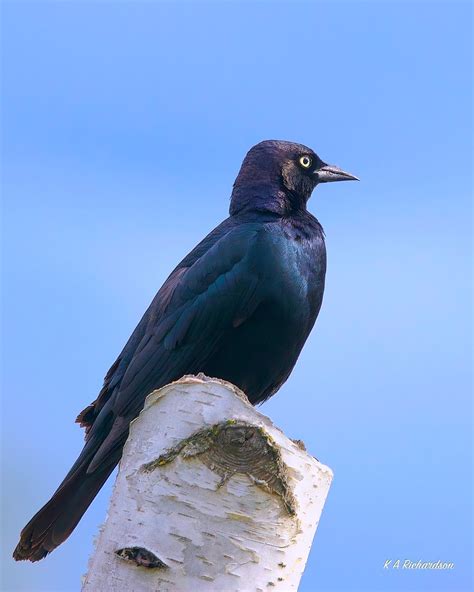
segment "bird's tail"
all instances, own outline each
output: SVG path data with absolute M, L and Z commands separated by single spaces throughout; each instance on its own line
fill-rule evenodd
M 105 467 L 88 474 L 87 469 L 88 462 L 77 469 L 71 471 L 48 502 L 38 511 L 21 532 L 20 540 L 13 553 L 13 558 L 18 561 L 23 560 L 37 561 L 42 559 L 64 541 L 72 532 L 83 515 L 114 468 L 116 463 L 108 463 Z

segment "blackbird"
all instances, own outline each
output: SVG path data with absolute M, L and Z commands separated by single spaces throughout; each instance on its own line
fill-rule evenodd
M 76 421 L 85 429 L 85 444 L 78 458 L 52 497 L 24 528 L 13 556 L 17 560 L 39 561 L 68 537 L 120 459 L 131 421 L 139 414 L 149 393 L 187 374 L 201 373 L 229 381 L 242 389 L 252 404 L 261 403 L 273 395 L 288 378 L 319 313 L 323 297 L 326 267 L 326 253 L 323 229 L 318 221 L 307 209 L 308 199 L 317 184 L 358 178 L 322 161 L 314 151 L 300 144 L 274 140 L 260 142 L 247 153 L 233 187 L 229 216 L 199 243 L 175 268 L 158 292 L 120 354 L 108 372 L 98 398 L 79 414 Z

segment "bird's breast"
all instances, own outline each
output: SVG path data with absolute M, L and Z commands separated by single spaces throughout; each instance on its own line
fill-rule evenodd
M 215 355 L 204 370 L 209 375 L 222 377 L 242 388 L 252 402 L 257 403 L 271 396 L 287 379 L 314 324 L 321 305 L 324 288 L 324 279 L 326 266 L 324 244 L 292 240 L 280 235 L 268 235 L 259 252 L 260 261 L 254 263 L 259 267 L 266 295 L 250 317 L 241 324 L 229 330 Z
M 284 235 L 278 235 L 272 238 L 270 246 L 272 253 L 271 277 L 267 280 L 272 291 L 271 298 L 280 308 L 292 317 L 298 317 L 301 313 L 309 321 L 314 321 L 321 305 L 324 289 L 326 266 L 326 252 L 323 238 L 317 235 L 308 239 L 295 238 Z

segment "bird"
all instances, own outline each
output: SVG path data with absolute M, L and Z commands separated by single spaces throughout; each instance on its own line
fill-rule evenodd
M 121 352 L 107 373 L 97 398 L 77 416 L 76 422 L 85 428 L 85 444 L 76 461 L 49 501 L 39 510 L 23 529 L 13 555 L 15 560 L 39 561 L 67 539 L 119 461 L 129 433 L 130 422 L 138 416 L 149 393 L 187 374 L 201 373 L 228 381 L 240 388 L 254 405 L 262 403 L 278 391 L 288 378 L 312 329 L 322 305 L 326 270 L 326 252 L 324 231 L 318 220 L 307 210 L 307 203 L 315 187 L 324 183 L 359 179 L 337 167 L 326 164 L 313 150 L 301 144 L 278 140 L 265 140 L 252 147 L 245 156 L 233 186 L 228 217 L 205 237 L 174 269 L 159 290 Z

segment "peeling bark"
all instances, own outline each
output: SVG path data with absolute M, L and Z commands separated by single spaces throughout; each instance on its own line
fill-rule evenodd
M 246 475 L 255 485 L 280 496 L 289 515 L 295 515 L 295 501 L 291 492 L 280 453 L 268 434 L 261 427 L 231 420 L 222 423 L 213 425 L 210 429 L 201 430 L 158 457 L 157 459 L 143 466 L 142 470 L 148 472 L 173 461 L 180 453 L 183 458 L 198 457 L 211 470 L 221 477 L 218 487 L 222 486 L 232 477 L 238 473 Z
M 83 592 L 155 591 L 172 592 L 201 591 L 234 592 L 273 590 L 288 591 L 297 589 L 332 478 L 332 471 L 314 459 L 296 442 L 292 442 L 265 417 L 249 404 L 244 394 L 231 384 L 202 376 L 188 376 L 153 393 L 148 397 L 143 411 L 133 423 L 124 451 L 105 525 L 101 532 L 84 581 Z

